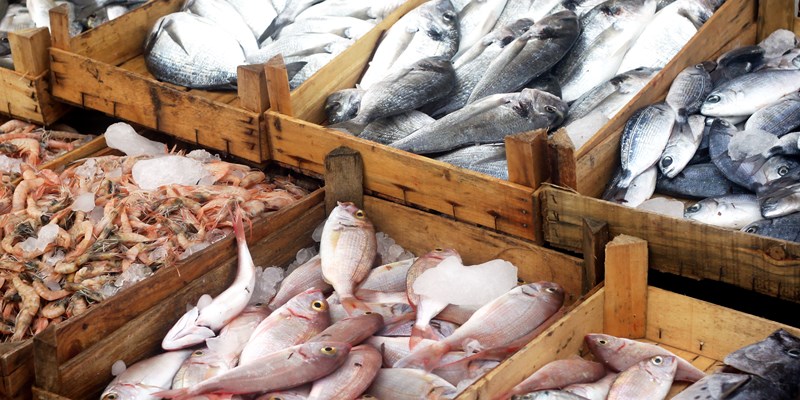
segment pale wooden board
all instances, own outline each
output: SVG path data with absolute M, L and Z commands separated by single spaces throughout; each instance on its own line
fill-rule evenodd
M 626 234 L 636 236 L 648 241 L 650 268 L 682 276 L 720 281 L 772 296 L 800 302 L 800 244 L 720 228 L 687 220 L 673 218 L 642 211 L 553 188 L 548 186 L 539 192 L 544 218 L 544 239 L 554 246 L 580 252 L 582 244 L 582 217 L 608 222 L 611 235 Z
M 794 4 L 794 0 L 758 0 L 759 7 L 758 12 L 758 41 L 762 40 L 770 35 L 774 31 L 778 29 L 783 29 L 794 30 L 795 25 Z
M 49 86 L 47 80 L 48 72 L 44 72 L 36 76 L 28 76 L 9 69 L 0 68 L 0 112 L 15 118 L 39 124 L 49 124 L 54 122 L 68 111 L 68 106 L 55 102 L 48 91 Z
M 364 164 L 365 189 L 417 206 L 434 210 L 451 216 L 459 220 L 473 223 L 521 237 L 531 239 L 535 238 L 534 230 L 541 228 L 534 226 L 533 189 L 528 188 L 421 156 L 412 154 L 279 114 L 267 111 L 266 116 L 272 159 L 290 166 L 318 173 L 324 172 L 324 158 L 327 153 L 340 146 L 347 146 L 361 153 Z
M 606 245 L 605 264 L 606 292 L 604 306 L 604 312 L 606 316 L 614 316 L 614 318 L 604 318 L 603 331 L 615 336 L 635 338 L 644 336 L 646 323 L 645 318 L 647 304 L 641 299 L 646 299 L 648 258 L 647 242 L 639 238 L 625 235 L 619 235 Z

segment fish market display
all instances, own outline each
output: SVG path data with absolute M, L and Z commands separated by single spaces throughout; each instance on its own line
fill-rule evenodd
M 195 151 L 188 154 L 168 154 L 165 145 L 138 136 L 129 125 L 120 123 L 110 126 L 106 133 L 109 146 L 136 154 L 145 148 L 147 153 L 134 156 L 105 156 L 92 158 L 73 164 L 60 174 L 48 169 L 37 170 L 22 163 L 22 180 L 15 186 L 5 186 L 0 197 L 0 224 L 3 228 L 0 249 L 1 279 L 6 293 L 17 292 L 21 298 L 8 297 L 4 306 L 4 316 L 0 329 L 4 341 L 23 339 L 42 330 L 50 324 L 85 312 L 88 307 L 149 276 L 159 268 L 189 257 L 228 235 L 235 220 L 250 219 L 291 204 L 308 193 L 285 178 L 268 176 L 247 166 L 225 162 L 203 151 Z M 243 310 L 247 302 L 231 293 L 193 310 L 194 318 L 188 316 L 170 340 L 176 342 L 202 340 L 211 336 L 206 332 L 220 329 Z M 244 267 L 236 286 L 247 290 L 252 274 Z M 231 300 L 240 307 L 234 310 Z
M 524 1 L 483 0 L 430 0 L 410 11 L 386 32 L 356 88 L 344 89 L 329 95 L 325 107 L 330 127 L 363 138 L 503 179 L 509 176 L 503 143 L 506 136 L 539 129 L 552 130 L 564 125 L 575 147 L 579 148 L 620 111 L 677 53 L 721 4 L 720 0 L 678 0 L 659 8 L 656 0 L 600 0 L 572 2 L 554 0 Z M 407 80 L 402 72 L 431 57 L 452 62 L 453 79 Z M 680 123 L 681 130 L 670 143 L 680 149 L 698 141 L 690 123 Z M 636 176 L 649 168 L 649 156 L 637 161 L 622 184 L 625 189 Z M 671 138 L 671 125 L 663 125 L 651 144 L 655 147 Z M 374 93 L 378 84 L 382 113 L 375 112 Z M 416 101 L 409 101 L 391 86 L 400 89 Z M 403 107 L 389 106 L 402 102 Z
M 518 286 L 517 268 L 504 260 L 491 260 L 481 265 L 465 266 L 455 249 L 436 249 L 416 259 L 382 233 L 376 233 L 367 213 L 351 203 L 339 203 L 314 237 L 319 241 L 319 255 L 303 254 L 301 264 L 286 276 L 256 274 L 254 286 L 242 286 L 242 282 L 252 283 L 255 268 L 242 232 L 242 220 L 233 220 L 239 249 L 238 273 L 232 284 L 216 298 L 205 295 L 173 326 L 161 345 L 167 352 L 136 363 L 115 378 L 104 391 L 102 400 L 120 398 L 137 389 L 156 398 L 230 398 L 235 395 L 264 394 L 259 399 L 304 399 L 349 400 L 361 398 L 399 399 L 452 399 L 552 323 L 564 300 L 564 291 L 558 284 L 544 281 Z M 585 362 L 587 372 L 574 382 L 591 382 L 606 374 L 602 364 Z M 141 376 L 141 371 L 163 364 L 157 375 Z M 376 258 L 386 263 L 374 268 Z M 377 310 L 394 309 L 393 314 Z
M 778 30 L 757 46 L 747 46 L 729 51 L 714 61 L 703 61 L 682 71 L 673 82 L 664 102 L 648 106 L 636 112 L 625 126 L 621 142 L 621 168 L 609 184 L 603 198 L 636 208 L 656 193 L 697 201 L 686 205 L 684 214 L 686 218 L 713 225 L 797 242 L 796 230 L 800 205 L 800 126 L 798 93 L 800 89 L 800 67 L 780 61 L 785 57 L 797 57 L 799 39 L 791 32 Z M 655 180 L 646 171 L 655 166 L 660 172 Z M 644 188 L 632 183 L 643 183 Z
M 47 129 L 25 122 L 17 120 L 11 120 L 0 125 L 0 171 L 3 183 L 8 183 L 21 175 L 23 163 L 30 167 L 37 167 L 43 163 L 51 161 L 59 156 L 80 146 L 91 140 L 94 136 L 81 134 L 72 131 Z
M 148 70 L 159 80 L 191 88 L 218 90 L 237 88 L 237 66 L 248 64 L 262 64 L 281 54 L 286 64 L 292 90 L 300 85 L 402 4 L 399 0 L 368 1 L 364 0 L 346 1 L 295 0 L 275 1 L 231 0 L 188 0 L 181 11 L 161 17 L 154 25 L 147 40 L 144 53 Z

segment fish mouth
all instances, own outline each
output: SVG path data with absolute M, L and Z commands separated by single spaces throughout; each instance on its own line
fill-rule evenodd
M 761 209 L 762 216 L 766 218 L 774 218 L 782 216 L 792 212 L 785 207 L 781 207 L 781 202 L 777 199 L 768 199 L 762 202 Z

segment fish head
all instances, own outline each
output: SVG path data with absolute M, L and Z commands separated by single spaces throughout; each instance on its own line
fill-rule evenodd
M 441 41 L 445 42 L 454 39 L 458 40 L 458 14 L 450 0 L 435 0 L 423 4 L 419 9 L 424 20 L 423 25 L 428 36 L 437 41 Z
M 142 398 L 146 398 L 151 391 L 149 388 L 129 383 L 118 383 L 108 386 L 101 395 L 101 400 L 130 400 Z
M 324 319 L 329 318 L 329 305 L 320 289 L 312 288 L 298 294 L 289 300 L 285 308 L 293 315 L 308 319 L 315 319 L 320 318 Z
M 327 97 L 324 109 L 330 124 L 336 124 L 354 118 L 357 114 L 360 106 L 361 98 L 363 95 L 364 91 L 359 89 L 345 89 L 333 93 Z
M 577 15 L 573 11 L 565 10 L 547 16 L 543 18 L 528 31 L 526 35 L 540 40 L 555 39 L 559 39 L 564 38 L 574 42 L 580 31 L 579 23 Z
M 792 372 L 800 374 L 800 338 L 793 335 L 783 329 L 779 329 L 762 341 L 744 347 L 731 353 L 724 358 L 724 363 L 741 371 L 760 376 L 765 379 L 769 379 L 777 374 L 782 375 Z
M 353 202 L 338 202 L 338 206 L 331 212 L 330 219 L 336 224 L 340 226 L 355 227 L 365 227 L 372 228 L 372 224 L 369 220 L 365 211 L 358 208 Z
M 349 343 L 329 341 L 322 341 L 318 342 L 308 342 L 300 346 L 299 347 L 297 352 L 306 360 L 315 360 L 323 362 L 339 362 L 344 360 L 348 355 L 352 347 Z
M 684 211 L 684 217 L 695 220 L 704 221 L 714 214 L 723 211 L 719 210 L 720 204 L 716 199 L 709 198 L 700 201 L 687 207 Z
M 567 114 L 569 106 L 560 98 L 550 93 L 535 89 L 526 89 L 522 89 L 522 96 L 520 97 L 518 106 L 514 106 L 514 110 L 522 117 L 532 121 L 544 121 L 543 128 L 553 128 L 559 125 L 563 121 Z
M 211 350 L 207 347 L 203 347 L 194 351 L 184 362 L 178 370 L 173 379 L 173 387 L 177 388 L 184 387 L 190 387 L 202 381 L 218 375 L 230 369 L 227 362 L 216 352 Z
M 766 219 L 754 222 L 742 228 L 741 231 L 754 234 L 760 234 L 765 231 L 772 225 L 773 221 L 770 219 Z
M 585 342 L 590 351 L 601 360 L 609 360 L 614 358 L 626 344 L 624 340 L 610 335 L 602 334 L 587 334 L 584 339 Z
M 503 40 L 506 44 L 510 43 L 514 38 L 518 37 L 529 30 L 534 24 L 533 20 L 529 18 L 520 18 L 503 27 L 498 29 L 498 33 L 502 32 Z
M 416 62 L 412 67 L 413 69 L 423 71 L 427 71 L 439 73 L 444 73 L 455 74 L 452 62 L 449 58 L 437 56 L 435 57 L 430 57 L 424 58 Z
M 789 190 L 781 190 L 776 193 L 772 193 L 765 198 L 761 200 L 761 213 L 766 218 L 774 218 L 784 216 L 792 213 L 798 211 L 798 205 L 800 202 L 800 192 Z
M 7 55 L 11 53 L 10 44 L 8 38 L 8 33 L 6 32 L 0 32 L 0 56 L 3 56 Z
M 779 156 L 773 156 L 766 160 L 758 172 L 759 176 L 755 179 L 763 185 L 772 185 L 774 186 L 780 182 L 779 187 L 785 187 L 789 184 L 798 182 L 795 178 L 797 173 L 800 168 L 800 163 L 790 158 Z M 785 177 L 787 179 L 781 179 Z
M 526 296 L 535 297 L 542 297 L 547 298 L 549 302 L 558 304 L 562 303 L 565 295 L 564 289 L 558 284 L 554 282 L 540 281 L 521 286 L 518 287 L 521 293 Z
M 459 253 L 454 249 L 450 248 L 444 248 L 438 247 L 433 250 L 420 257 L 420 261 L 419 259 L 418 262 L 423 263 L 434 262 L 438 260 L 438 263 L 449 257 L 454 256 L 458 258 L 461 262 L 461 257 Z
M 671 355 L 657 355 L 642 361 L 640 364 L 650 375 L 662 380 L 672 380 L 677 370 L 678 362 L 676 357 Z
M 701 107 L 701 114 L 708 116 L 725 117 L 737 117 L 751 112 L 739 110 L 744 107 L 749 107 L 745 92 L 736 89 L 733 85 L 724 85 L 712 91 L 705 99 Z

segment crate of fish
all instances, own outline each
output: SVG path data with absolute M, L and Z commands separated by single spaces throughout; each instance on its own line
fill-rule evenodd
M 664 101 L 639 108 L 620 130 L 619 149 L 608 149 L 609 159 L 606 165 L 618 168 L 614 177 L 606 183 L 602 199 L 623 205 L 619 207 L 590 197 L 582 198 L 564 192 L 571 206 L 557 200 L 563 194 L 550 191 L 544 194 L 545 238 L 562 247 L 580 247 L 580 216 L 608 220 L 612 231 L 641 235 L 653 245 L 653 266 L 660 270 L 691 277 L 718 280 L 777 297 L 800 301 L 800 251 L 798 189 L 800 185 L 799 133 L 793 132 L 798 126 L 800 72 L 794 62 L 800 51 L 796 46 L 800 41 L 792 31 L 778 30 L 757 45 L 739 47 L 723 54 L 716 62 L 700 59 L 680 73 L 671 85 Z M 677 256 L 671 250 L 675 245 L 685 250 Z M 657 218 L 647 212 L 663 214 Z
M 64 8 L 51 9 L 53 40 L 51 51 L 53 95 L 60 100 L 111 115 L 176 137 L 182 140 L 258 163 L 269 160 L 271 155 L 266 137 L 263 113 L 270 106 L 271 97 L 288 97 L 297 110 L 303 110 L 308 102 L 307 98 L 320 90 L 335 90 L 339 78 L 360 71 L 361 66 L 352 55 L 372 47 L 382 33 L 419 0 L 343 1 L 288 1 L 275 6 L 272 2 L 204 0 L 157 0 L 74 38 L 68 36 L 68 10 Z M 281 56 L 289 67 L 289 85 L 268 94 L 265 84 L 275 71 L 266 64 L 275 56 Z M 301 84 L 313 76 L 317 77 L 314 84 Z
M 608 244 L 605 284 L 567 313 L 567 315 L 472 387 L 461 397 L 465 399 L 654 399 L 795 399 L 800 393 L 800 383 L 797 378 L 800 367 L 800 329 L 764 319 L 647 285 L 647 241 L 621 234 Z
M 739 29 L 755 22 L 754 4 L 746 0 L 721 2 L 679 1 L 658 11 L 656 2 L 647 0 L 593 2 L 589 4 L 560 4 L 556 2 L 479 1 L 453 2 L 443 0 L 426 2 L 404 16 L 386 35 L 373 52 L 360 54 L 372 59 L 360 78 L 351 75 L 341 91 L 319 91 L 304 113 L 284 106 L 267 112 L 267 127 L 275 160 L 309 170 L 322 170 L 324 154 L 343 144 L 360 150 L 367 165 L 367 188 L 411 204 L 445 213 L 458 219 L 528 238 L 537 236 L 541 228 L 528 197 L 549 176 L 547 132 L 580 115 L 567 104 L 580 101 L 587 110 L 602 99 L 587 100 L 582 94 L 597 86 L 593 93 L 610 97 L 603 107 L 603 120 L 582 124 L 594 133 L 609 122 L 613 112 L 632 113 L 626 106 L 647 84 L 651 87 L 675 76 L 687 54 L 708 53 L 743 34 Z M 730 25 L 720 33 L 719 25 Z
M 562 306 L 572 304 L 580 297 L 583 260 L 537 246 L 532 243 L 365 195 L 362 209 L 350 202 L 339 203 L 326 219 L 326 206 L 320 197 L 317 204 L 256 246 L 239 245 L 239 256 L 220 261 L 219 266 L 113 332 L 108 332 L 100 341 L 75 353 L 70 342 L 94 335 L 74 326 L 71 333 L 62 330 L 78 321 L 48 329 L 36 339 L 37 398 L 108 399 L 125 397 L 129 391 L 165 397 L 273 392 L 262 398 L 291 398 L 292 394 L 320 398 L 355 398 L 365 393 L 384 399 L 417 399 L 423 392 L 449 397 L 498 364 L 493 359 L 506 357 L 560 317 Z M 285 277 L 281 268 L 254 269 L 256 265 L 284 265 L 296 258 Z M 468 341 L 480 347 L 464 347 Z
M 81 332 L 101 332 L 69 343 L 67 351 L 78 351 L 169 295 L 170 291 L 152 282 L 169 285 L 176 291 L 188 280 L 203 275 L 220 260 L 232 255 L 230 210 L 241 208 L 247 219 L 258 226 L 251 235 L 251 239 L 258 240 L 295 218 L 314 195 L 278 170 L 265 172 L 242 165 L 226 162 L 204 151 L 168 154 L 166 145 L 145 139 L 125 123 L 110 126 L 103 138 L 113 151 L 101 150 L 93 156 L 69 164 L 64 171 L 23 166 L 20 180 L 5 186 L 2 195 L 0 262 L 2 266 L 3 316 L 0 324 L 3 395 L 9 398 L 29 397 L 34 374 L 32 338 L 49 326 L 76 319 L 84 321 L 70 326 Z M 181 271 L 171 275 L 161 270 Z

